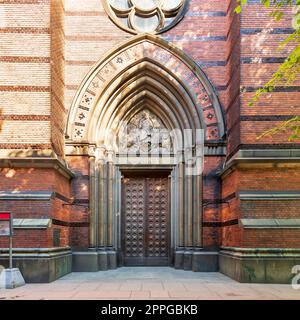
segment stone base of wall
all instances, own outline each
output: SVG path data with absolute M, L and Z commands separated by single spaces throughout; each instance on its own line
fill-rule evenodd
M 117 253 L 114 251 L 87 251 L 85 252 L 73 252 L 73 256 L 72 271 L 75 272 L 91 272 L 102 271 L 112 269 L 117 269 Z
M 15 249 L 13 256 L 13 267 L 19 268 L 24 278 L 26 283 L 48 283 L 54 281 L 71 272 L 72 264 L 72 254 L 70 248 L 42 248 L 44 249 L 37 248 L 29 249 Z M 8 249 L 0 249 L 0 264 L 7 268 L 9 264 L 8 259 Z
M 115 269 L 122 266 L 118 262 L 118 256 L 117 252 L 113 251 L 88 251 L 84 252 L 73 252 L 73 257 L 72 272 L 95 272 L 103 270 Z M 218 272 L 218 252 L 188 251 L 176 251 L 174 255 L 174 264 L 170 265 L 177 269 L 190 270 L 198 272 Z
M 226 247 L 221 250 L 219 254 L 219 268 L 222 273 L 240 282 L 247 283 L 266 283 L 287 284 L 291 284 L 292 280 L 295 276 L 292 272 L 292 268 L 296 265 L 300 265 L 300 249 L 286 248 L 288 249 L 266 248 L 230 248 Z
M 186 250 L 188 251 L 176 251 L 174 257 L 174 265 L 175 269 L 191 270 L 197 272 L 217 272 L 219 268 L 218 263 L 218 252 L 211 251 Z
M 176 269 L 191 270 L 197 272 L 215 272 L 219 271 L 237 281 L 245 283 L 264 283 L 291 284 L 295 275 L 292 271 L 293 266 L 300 265 L 300 249 L 250 248 L 235 248 L 223 247 L 220 252 L 200 251 L 176 251 L 174 255 L 174 263 L 173 267 Z M 117 262 L 117 253 L 114 251 L 100 251 L 72 252 L 70 248 L 38 248 L 34 249 L 15 249 L 13 257 L 13 267 L 19 268 L 24 278 L 26 283 L 48 283 L 54 281 L 71 272 L 95 272 L 103 270 L 115 269 L 118 267 Z M 0 249 L 0 264 L 7 268 L 8 266 L 8 249 Z

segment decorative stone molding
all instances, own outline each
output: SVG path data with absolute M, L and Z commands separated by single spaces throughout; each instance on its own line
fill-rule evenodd
M 16 229 L 46 229 L 50 227 L 51 225 L 51 219 L 13 219 L 13 228 Z
M 281 159 L 292 158 L 290 159 L 296 158 L 300 158 L 300 149 L 252 149 L 248 149 L 244 150 L 239 150 L 235 157 L 242 158 L 277 158 Z
M 300 248 L 250 248 L 232 247 L 228 247 L 222 246 L 220 252 L 219 251 L 220 254 L 233 256 L 239 258 L 245 257 L 246 258 L 270 257 L 279 258 L 288 257 L 292 258 L 295 257 L 300 258 Z
M 207 144 L 209 145 L 205 145 L 204 150 L 204 155 L 207 156 L 226 156 L 226 146 L 224 145 L 213 145 Z
M 14 257 L 28 257 L 33 256 L 46 257 L 50 257 L 63 255 L 66 253 L 71 253 L 71 247 L 67 246 L 66 247 L 44 248 L 13 248 L 13 251 Z M 0 248 L 0 255 L 9 255 L 9 248 Z
M 236 168 L 263 168 L 261 169 L 268 168 L 300 168 L 300 150 L 294 149 L 264 149 L 262 150 L 258 149 L 240 150 L 233 156 L 230 159 L 225 165 L 220 175 L 223 178 Z
M 169 122 L 169 127 L 182 129 L 205 129 L 205 141 L 221 141 L 224 136 L 224 120 L 218 98 L 211 84 L 204 73 L 197 64 L 180 50 L 174 46 L 157 37 L 147 34 L 134 37 L 116 49 L 112 51 L 93 68 L 86 77 L 75 97 L 69 113 L 66 132 L 67 144 L 72 142 L 77 144 L 94 143 L 99 146 L 105 142 L 108 127 L 117 131 L 120 119 L 135 106 L 137 108 L 142 108 L 146 103 L 151 106 L 151 112 L 157 111 L 155 105 L 159 105 L 160 116 Z M 115 113 L 116 107 L 123 115 Z M 105 128 L 99 126 L 105 122 Z
M 164 125 L 160 119 L 148 109 L 143 109 L 133 116 L 129 121 L 123 129 L 122 127 L 119 137 L 119 142 L 120 148 L 119 152 L 127 152 L 132 153 L 147 154 L 153 152 L 157 154 L 165 151 L 169 154 L 172 150 L 172 144 L 170 135 L 168 129 Z
M 103 7 L 111 19 L 117 26 L 125 31 L 135 34 L 147 32 L 148 33 L 161 33 L 170 29 L 178 23 L 183 17 L 187 2 L 186 0 L 112 0 L 102 0 Z
M 4 158 L 0 159 L 0 168 L 48 168 L 57 170 L 60 173 L 64 176 L 69 179 L 73 178 L 74 176 L 73 172 L 69 169 L 67 165 L 64 161 L 57 159 L 50 158 L 44 157 L 46 158 Z
M 31 192 L 23 191 L 0 191 L 0 200 L 11 200 L 15 201 L 20 200 L 31 200 L 46 201 L 50 200 L 53 196 L 53 192 L 43 191 L 35 191 Z
M 68 156 L 85 156 L 89 155 L 89 144 L 87 143 L 79 144 L 81 143 L 66 143 L 65 148 L 65 155 Z
M 63 195 L 57 192 L 38 190 L 34 191 L 0 191 L 0 201 L 49 201 L 56 198 L 61 200 L 65 202 L 66 203 L 71 203 L 73 199 L 71 198 L 66 197 Z
M 300 191 L 240 191 L 238 195 L 240 199 L 241 200 L 245 200 L 249 201 L 254 200 L 252 201 L 263 200 L 300 200 Z
M 241 224 L 244 229 L 261 229 L 280 228 L 284 228 L 299 229 L 300 227 L 300 219 L 243 219 L 245 218 L 239 220 Z

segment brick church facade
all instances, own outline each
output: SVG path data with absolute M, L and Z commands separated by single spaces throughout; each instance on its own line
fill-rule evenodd
M 289 87 L 279 87 L 271 94 L 264 94 L 254 106 L 248 106 L 248 101 L 259 87 L 267 81 L 283 60 L 289 49 L 284 52 L 277 51 L 278 44 L 291 32 L 292 13 L 287 8 L 284 18 L 278 22 L 271 21 L 267 11 L 255 1 L 249 1 L 240 15 L 234 13 L 236 1 L 202 0 L 181 1 L 31 0 L 7 0 L 0 3 L 0 211 L 11 211 L 14 215 L 14 264 L 20 268 L 27 282 L 50 282 L 72 271 L 100 271 L 125 266 L 171 266 L 175 268 L 202 272 L 219 271 L 241 282 L 289 283 L 293 276 L 292 267 L 300 263 L 300 156 L 299 141 L 288 141 L 289 131 L 257 139 L 262 133 L 294 115 L 300 115 L 300 95 L 297 81 Z M 110 133 L 122 132 L 121 123 L 144 129 L 147 137 L 153 135 L 154 129 L 174 130 L 185 139 L 185 130 L 191 130 L 191 144 L 187 146 L 167 139 L 156 144 L 160 153 L 150 162 L 144 159 L 141 150 L 149 151 L 149 140 L 141 144 L 142 138 L 127 129 L 120 136 L 128 135 L 138 155 L 127 161 L 111 140 Z M 203 163 L 203 170 L 189 176 L 185 170 L 189 159 L 187 150 Z M 0 237 L 0 264 L 8 265 L 8 240 Z M 197 130 L 203 132 L 203 145 L 194 134 Z M 165 158 L 162 149 L 170 151 Z M 200 155 L 194 150 L 202 146 Z

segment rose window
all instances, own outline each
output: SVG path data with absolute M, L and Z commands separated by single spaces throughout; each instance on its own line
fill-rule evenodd
M 103 0 L 104 7 L 112 20 L 121 28 L 132 33 L 159 33 L 167 30 L 176 24 L 183 16 L 186 0 Z

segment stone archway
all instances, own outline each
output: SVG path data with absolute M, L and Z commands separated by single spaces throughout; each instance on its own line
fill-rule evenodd
M 90 249 L 98 269 L 103 269 L 116 267 L 122 246 L 121 239 L 121 203 L 121 183 L 124 172 L 140 171 L 147 172 L 147 170 L 169 172 L 170 198 L 170 240 L 171 262 L 176 268 L 195 269 L 201 259 L 202 237 L 202 173 L 198 170 L 192 174 L 186 173 L 192 159 L 196 159 L 196 163 L 202 163 L 204 156 L 204 143 L 209 144 L 211 150 L 217 148 L 224 138 L 224 123 L 220 106 L 212 85 L 198 66 L 180 50 L 157 37 L 148 35 L 135 37 L 109 54 L 93 68 L 83 81 L 70 110 L 66 132 L 66 149 L 68 155 L 77 154 L 79 149 L 89 159 L 90 197 L 90 226 L 89 237 Z M 172 132 L 172 148 L 166 157 L 163 153 L 146 160 L 140 155 L 129 163 L 124 157 L 116 145 L 115 138 L 122 129 L 122 124 L 127 124 L 135 117 L 146 110 L 165 128 Z

